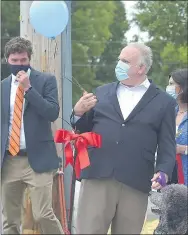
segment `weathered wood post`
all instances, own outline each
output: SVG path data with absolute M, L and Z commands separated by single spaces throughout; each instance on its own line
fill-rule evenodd
M 44 72 L 49 72 L 55 75 L 57 80 L 59 96 L 60 106 L 61 108 L 59 117 L 62 117 L 62 85 L 63 87 L 61 76 L 61 36 L 59 36 L 54 40 L 46 38 L 39 34 L 35 32 L 35 31 L 30 24 L 29 17 L 29 11 L 32 1 L 20 1 L 20 36 L 30 40 L 33 45 L 33 54 L 31 62 L 31 66 L 37 70 Z M 29 194 L 29 192 L 26 188 L 23 206 L 22 221 L 22 234 L 40 234 L 38 226 L 33 219 Z M 52 125 L 53 134 L 58 128 L 59 130 L 62 126 L 62 119 L 60 118 L 54 122 Z M 54 202 L 59 201 L 55 199 L 57 195 L 57 182 L 55 179 L 53 187 L 53 196 Z M 57 146 L 58 155 L 62 157 L 62 151 L 61 146 Z M 55 210 L 56 216 L 59 217 L 57 212 L 59 211 Z M 54 210 L 56 207 L 54 203 Z

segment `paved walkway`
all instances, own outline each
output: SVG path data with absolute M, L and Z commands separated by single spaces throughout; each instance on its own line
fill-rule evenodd
M 147 218 L 147 220 L 143 231 L 145 232 L 142 234 L 151 234 L 151 231 L 153 231 L 153 228 L 156 227 L 158 217 L 154 214 L 151 211 L 152 204 L 149 199 L 148 201 Z M 73 226 L 72 231 L 73 229 L 72 233 L 75 234 L 75 221 L 77 210 L 78 201 L 80 186 L 80 182 L 76 182 L 75 195 L 74 209 L 73 220 Z
M 147 212 L 147 220 L 143 230 L 142 234 L 152 234 L 153 230 L 156 226 L 157 225 L 157 221 L 158 217 L 151 212 L 151 208 L 152 204 L 151 204 L 150 200 L 149 200 Z M 74 208 L 73 219 L 72 234 L 76 234 L 75 227 L 75 221 L 77 210 L 78 201 L 80 186 L 80 182 L 76 182 L 75 197 Z M 0 231 L 2 227 L 2 226 L 0 223 Z M 1 213 L 0 216 L 1 218 Z

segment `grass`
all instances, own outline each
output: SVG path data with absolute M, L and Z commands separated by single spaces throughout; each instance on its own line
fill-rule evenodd
M 149 220 L 151 221 L 148 220 L 146 221 L 143 227 L 141 234 L 153 234 L 154 231 L 157 226 L 159 221 L 158 220 L 158 219 L 154 220 Z
M 154 231 L 158 224 L 158 219 L 154 220 L 147 220 L 144 225 L 142 230 L 141 234 L 153 234 Z M 111 234 L 110 228 L 108 234 Z

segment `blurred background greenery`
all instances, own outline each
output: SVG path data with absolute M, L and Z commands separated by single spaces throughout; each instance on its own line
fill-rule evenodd
M 188 3 L 185 1 L 136 1 L 134 5 L 134 12 L 131 19 L 128 20 L 125 2 L 119 1 L 72 1 L 72 65 L 73 75 L 87 91 L 92 91 L 99 85 L 110 82 L 115 81 L 115 77 L 114 70 L 120 50 L 128 43 L 138 41 L 144 42 L 152 48 L 154 57 L 153 67 L 150 71 L 149 76 L 156 84 L 162 88 L 166 86 L 169 73 L 173 70 L 179 68 L 187 67 L 188 58 L 187 55 L 187 14 Z M 20 14 L 20 1 L 1 1 L 1 67 L 1 80 L 9 75 L 4 58 L 4 44 L 12 37 L 19 36 L 20 28 L 19 16 Z M 126 37 L 126 33 L 136 26 L 139 27 L 140 32 L 146 32 L 148 36 L 144 39 L 138 34 L 133 35 L 131 39 Z M 77 87 L 73 85 L 73 104 L 81 95 L 81 91 Z

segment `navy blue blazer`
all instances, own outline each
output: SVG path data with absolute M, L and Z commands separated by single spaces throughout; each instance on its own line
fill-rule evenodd
M 114 82 L 97 88 L 96 91 L 98 102 L 94 108 L 83 115 L 75 124 L 71 115 L 71 121 L 73 128 L 82 133 L 92 131 L 102 135 L 102 147 L 99 149 L 91 147 L 88 149 L 91 165 L 83 170 L 81 174 L 81 179 L 112 178 L 125 184 L 144 192 L 149 192 L 151 188 L 151 182 L 154 172 L 161 171 L 165 172 L 170 178 L 175 164 L 176 149 L 175 134 L 175 107 L 176 103 L 174 99 L 158 88 L 152 83 L 145 94 L 125 121 L 121 112 L 116 93 L 118 82 Z M 155 167 L 155 155 L 157 149 L 157 159 Z
M 30 79 L 32 89 L 28 91 L 25 95 L 25 103 L 23 119 L 24 123 L 24 127 L 26 144 L 26 149 L 28 157 L 29 162 L 34 171 L 40 173 L 50 171 L 54 169 L 58 168 L 60 160 L 58 159 L 55 144 L 53 139 L 51 127 L 51 123 L 57 119 L 59 114 L 58 93 L 56 79 L 55 77 L 51 75 L 46 73 L 42 73 L 33 69 L 31 70 Z M 10 96 L 12 75 L 4 79 L 1 83 L 1 165 L 6 155 L 6 150 L 8 138 L 9 130 L 10 106 Z

